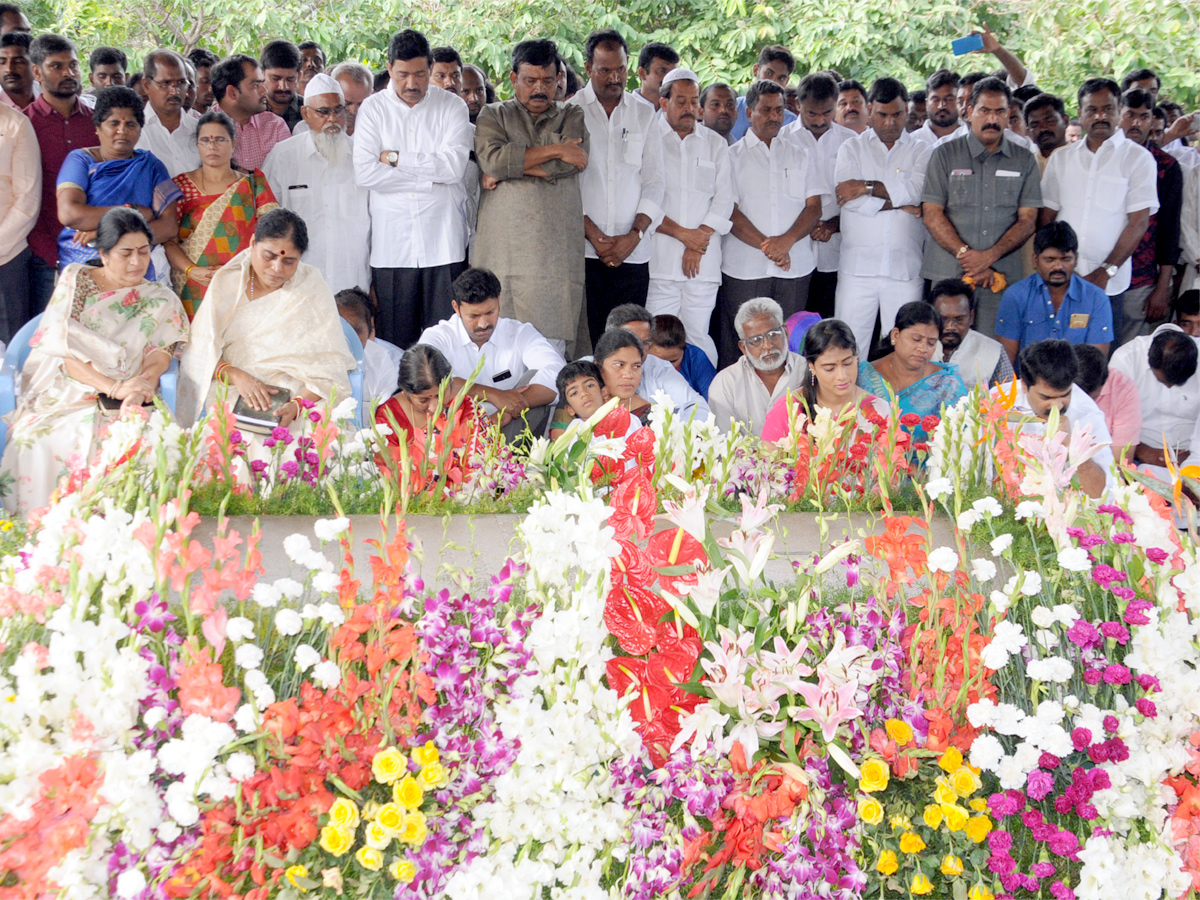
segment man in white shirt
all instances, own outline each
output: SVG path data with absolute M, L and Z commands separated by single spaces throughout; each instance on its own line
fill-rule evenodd
M 298 213 L 307 222 L 310 241 L 303 261 L 318 267 L 332 291 L 355 287 L 369 289 L 371 281 L 370 262 L 371 221 L 368 190 L 355 184 L 352 158 L 353 144 L 345 132 L 346 118 L 345 99 L 339 82 L 323 72 L 311 77 L 305 91 L 301 114 L 309 129 L 276 145 L 263 163 L 263 170 L 279 204 Z
M 16 110 L 0 104 L 0 341 L 7 343 L 21 326 L 31 317 L 30 302 L 30 270 L 32 255 L 27 238 L 38 220 L 41 200 L 42 177 L 41 158 L 37 136 L 28 117 Z
M 856 136 L 856 132 L 834 121 L 836 104 L 839 96 L 838 83 L 826 73 L 812 73 L 802 79 L 797 90 L 800 113 L 797 121 L 784 126 L 779 136 L 798 142 L 815 160 L 823 181 L 821 218 L 811 235 L 816 256 L 816 267 L 812 276 L 806 308 L 824 317 L 832 317 L 834 312 L 842 238 L 840 231 L 840 210 L 834 194 L 836 162 L 840 148 L 848 140 Z
M 921 194 L 932 147 L 904 130 L 909 94 L 900 80 L 880 77 L 870 88 L 870 128 L 846 142 L 838 153 L 834 178 L 836 199 L 842 205 L 841 224 L 843 242 L 834 316 L 849 324 L 865 359 L 877 316 L 882 336 L 890 333 L 897 310 L 907 302 L 921 299 L 923 288 L 921 270 L 925 229 L 921 219 Z
M 662 140 L 656 127 L 655 110 L 625 90 L 629 55 L 624 38 L 614 30 L 593 32 L 584 43 L 588 83 L 567 102 L 582 107 L 589 136 L 589 163 L 579 176 L 583 206 L 585 235 L 585 303 L 588 335 L 593 343 L 601 336 L 608 313 L 624 301 L 645 305 L 650 275 L 651 242 L 647 239 L 661 220 L 664 189 L 662 170 Z
M 680 65 L 680 56 L 673 48 L 663 42 L 651 41 L 642 46 L 639 52 L 637 71 L 639 82 L 639 90 L 633 93 L 634 98 L 642 100 L 651 106 L 657 114 L 660 108 L 660 91 L 668 74 Z
M 543 434 L 557 398 L 556 378 L 566 362 L 532 324 L 500 317 L 501 282 L 495 274 L 484 268 L 469 268 L 453 282 L 453 306 L 454 315 L 425 329 L 419 341 L 437 348 L 451 364 L 456 392 L 480 365 L 470 395 L 483 403 L 488 414 L 499 411 L 506 436 L 514 439 L 527 425 L 535 436 Z
M 652 315 L 669 314 L 680 317 L 690 341 L 704 351 L 715 366 L 717 349 L 708 332 L 720 282 L 721 259 L 720 237 L 730 231 L 733 204 L 728 145 L 722 136 L 698 123 L 700 113 L 698 76 L 690 70 L 674 68 L 664 79 L 662 87 L 662 112 L 656 127 L 663 143 L 664 181 L 663 219 L 651 238 L 650 282 L 646 306 Z
M 1120 321 L 1123 304 L 1121 296 L 1130 284 L 1132 268 L 1130 258 L 1148 227 L 1150 215 L 1158 210 L 1157 166 L 1152 155 L 1142 146 L 1126 138 L 1118 126 L 1120 93 L 1117 83 L 1104 77 L 1086 80 L 1078 92 L 1079 117 L 1085 138 L 1056 150 L 1046 165 L 1042 180 L 1044 206 L 1039 217 L 1041 226 L 1060 217 L 1074 228 L 1080 239 L 1076 274 L 1105 290 L 1112 303 L 1115 335 L 1121 333 Z
M 147 55 L 144 64 L 144 80 L 148 102 L 144 108 L 145 122 L 136 148 L 151 152 L 164 164 L 172 177 L 200 168 L 200 160 L 197 143 L 198 118 L 182 108 L 188 84 L 184 60 L 177 52 L 167 49 L 157 49 Z
M 795 141 L 780 138 L 786 94 L 779 84 L 763 80 L 751 86 L 745 97 L 751 128 L 730 150 L 735 205 L 731 231 L 722 241 L 722 287 L 718 297 L 719 328 L 717 338 L 720 368 L 734 363 L 740 354 L 733 321 L 742 303 L 751 298 L 768 297 L 779 303 L 785 318 L 805 308 L 815 257 L 810 235 L 821 216 L 821 196 L 824 186 L 813 157 Z
M 1141 433 L 1134 454 L 1134 462 L 1157 469 L 1164 479 L 1171 479 L 1166 466 L 1166 454 L 1170 453 L 1174 466 L 1182 465 L 1188 458 L 1193 444 L 1193 432 L 1200 419 L 1200 375 L 1197 371 L 1198 349 L 1197 339 L 1186 334 L 1176 324 L 1159 325 L 1152 335 L 1136 337 L 1116 350 L 1109 363 L 1110 368 L 1121 372 L 1133 381 L 1137 389 L 1142 411 Z
M 709 405 L 701 395 L 693 389 L 672 363 L 647 352 L 644 358 L 642 378 L 636 393 L 646 401 L 653 401 L 657 394 L 664 393 L 670 398 L 676 415 L 688 421 L 694 416 L 697 421 L 707 420 L 710 414 Z M 644 348 L 649 347 L 651 331 L 652 318 L 646 307 L 630 303 L 615 307 L 606 319 L 605 329 L 623 328 L 638 337 Z
M 709 400 L 719 428 L 728 433 L 736 420 L 756 436 L 761 435 L 767 413 L 773 405 L 789 391 L 798 391 L 803 376 L 804 366 L 801 357 L 788 349 L 788 338 L 781 307 L 773 299 L 763 297 L 750 299 L 739 308 L 734 324 L 743 355 L 735 364 L 718 372 L 709 388 Z
M 911 133 L 915 139 L 933 145 L 942 138 L 959 136 L 968 133 L 969 129 L 965 122 L 960 121 L 960 112 L 957 99 L 960 80 L 958 74 L 946 69 L 940 69 L 929 76 L 926 82 L 926 97 L 927 119 L 921 127 Z
M 389 45 L 389 86 L 364 100 L 356 124 L 353 155 L 356 182 L 369 190 L 372 233 L 371 264 L 380 311 L 379 330 L 382 337 L 402 347 L 411 346 L 426 326 L 451 316 L 452 282 L 465 268 L 469 224 L 466 217 L 467 194 L 463 182 L 474 137 L 466 105 L 459 97 L 430 84 L 432 57 L 426 36 L 410 29 L 393 35 Z
M 1018 360 L 1021 387 L 1012 410 L 1045 421 L 1053 409 L 1059 410 L 1058 430 L 1071 436 L 1077 429 L 1088 429 L 1093 444 L 1105 444 L 1093 456 L 1078 467 L 1076 474 L 1082 491 L 1094 499 L 1101 499 L 1111 487 L 1113 458 L 1111 439 L 1103 413 L 1089 395 L 1074 383 L 1078 370 L 1078 363 L 1070 342 L 1055 339 L 1033 343 L 1023 351 Z M 1019 429 L 1035 433 L 1045 431 L 1038 423 L 1025 423 Z

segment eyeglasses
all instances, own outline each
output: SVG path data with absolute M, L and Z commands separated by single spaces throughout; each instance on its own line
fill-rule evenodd
M 337 107 L 331 108 L 319 108 L 309 107 L 312 111 L 321 118 L 325 118 L 341 116 L 345 114 L 347 110 L 346 105 L 338 105 Z
M 206 137 L 199 137 L 197 141 L 199 146 L 210 147 L 220 147 L 226 144 L 231 143 L 231 139 L 225 136 Z
M 175 91 L 186 92 L 189 83 L 186 79 L 176 80 L 166 80 L 150 79 L 151 82 L 159 88 L 168 92 Z
M 779 326 L 761 335 L 749 338 L 744 338 L 742 342 L 748 347 L 756 349 L 764 344 L 764 342 L 770 340 L 772 343 L 786 336 L 786 330 L 783 326 Z

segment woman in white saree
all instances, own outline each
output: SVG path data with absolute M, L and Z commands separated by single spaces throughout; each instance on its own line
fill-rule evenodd
M 218 381 L 227 385 L 227 403 L 234 404 L 240 396 L 255 411 L 285 427 L 303 428 L 304 419 L 298 397 L 317 402 L 351 397 L 348 373 L 356 364 L 347 346 L 333 294 L 316 268 L 299 261 L 309 242 L 304 220 L 290 210 L 276 209 L 261 217 L 249 247 L 225 264 L 212 279 L 204 300 L 192 323 L 192 338 L 182 358 L 176 414 L 184 427 L 194 424 L 218 397 Z M 276 388 L 286 389 L 294 399 L 269 413 Z
M 14 477 L 15 490 L 4 499 L 7 508 L 25 513 L 46 504 L 60 477 L 71 467 L 87 464 L 99 428 L 107 418 L 119 414 L 151 402 L 177 345 L 188 340 L 189 327 L 181 301 L 172 291 L 144 279 L 150 260 L 152 234 L 146 222 L 136 210 L 117 207 L 104 214 L 97 228 L 95 243 L 101 264 L 71 263 L 64 268 L 38 328 L 30 340 L 31 350 L 22 371 L 22 400 L 10 419 L 9 437 L 0 466 Z M 101 400 L 113 408 L 101 413 Z

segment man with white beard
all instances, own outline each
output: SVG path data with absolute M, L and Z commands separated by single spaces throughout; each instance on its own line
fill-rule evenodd
M 344 92 L 338 81 L 325 73 L 313 75 L 306 88 L 301 114 L 309 129 L 275 145 L 262 167 L 280 205 L 298 213 L 308 225 L 309 243 L 303 260 L 319 269 L 333 292 L 355 287 L 369 289 L 371 281 L 369 191 L 354 184 L 351 140 L 346 133 L 346 109 Z

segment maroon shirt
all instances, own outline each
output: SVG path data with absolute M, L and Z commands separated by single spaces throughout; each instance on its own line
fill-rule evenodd
M 58 249 L 57 242 L 63 227 L 57 215 L 56 187 L 59 172 L 67 155 L 74 150 L 98 146 L 97 132 L 92 120 L 92 111 L 77 101 L 70 118 L 65 119 L 49 104 L 44 96 L 39 96 L 24 112 L 30 119 L 39 143 L 43 176 L 41 208 L 37 222 L 28 237 L 29 246 L 50 267 L 57 268 Z

